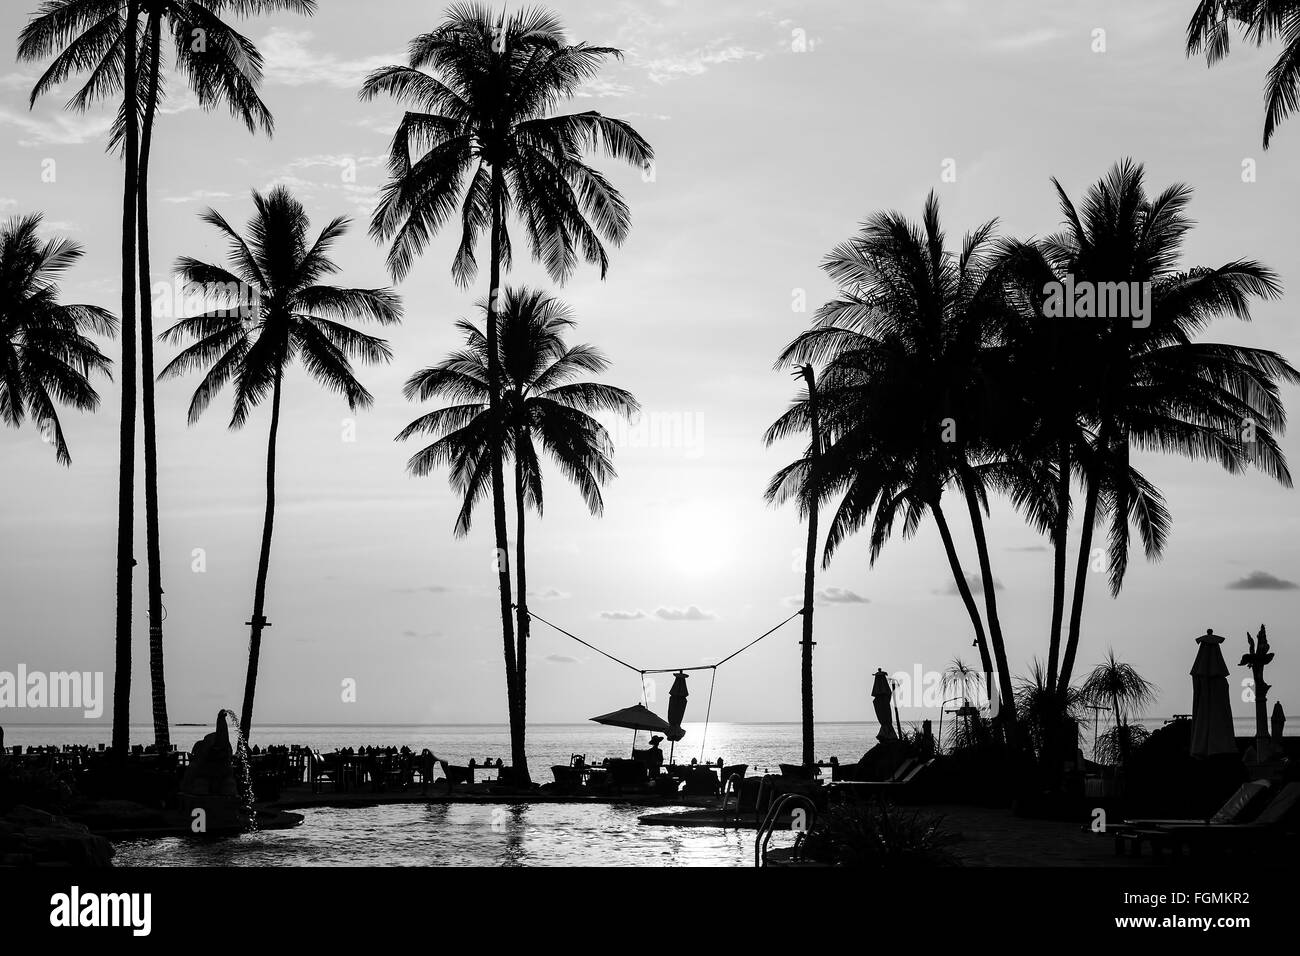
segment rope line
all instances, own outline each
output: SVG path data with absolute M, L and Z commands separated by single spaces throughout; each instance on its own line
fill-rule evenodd
M 709 720 L 714 687 L 716 680 L 717 667 L 714 665 L 707 706 L 706 709 L 706 718 L 701 737 L 701 743 L 699 760 L 702 764 L 704 760 L 705 743 L 709 726 Z
M 643 676 L 649 674 L 674 673 L 684 671 L 715 670 L 721 666 L 773 633 L 804 612 L 802 607 L 781 622 L 721 660 L 713 664 L 689 667 L 658 669 L 645 669 L 639 668 L 606 652 L 536 614 L 530 609 L 526 611 L 527 615 L 613 661 Z

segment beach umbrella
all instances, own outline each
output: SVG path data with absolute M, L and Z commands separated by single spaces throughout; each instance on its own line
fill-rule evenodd
M 871 693 L 875 714 L 880 727 L 877 737 L 878 741 L 885 742 L 898 740 L 897 735 L 894 729 L 890 709 L 890 703 L 893 693 L 888 676 L 882 669 L 878 669 L 874 676 L 874 681 Z
M 638 704 L 616 711 L 589 719 L 601 724 L 634 730 L 633 749 L 635 749 L 636 736 L 635 732 L 645 730 L 667 736 L 671 730 L 670 724 L 641 704 Z
M 1229 671 L 1220 649 L 1224 639 L 1208 629 L 1206 634 L 1196 639 L 1199 646 L 1196 658 L 1190 673 L 1193 681 L 1191 756 L 1204 757 L 1220 754 L 1237 753 L 1227 678 Z

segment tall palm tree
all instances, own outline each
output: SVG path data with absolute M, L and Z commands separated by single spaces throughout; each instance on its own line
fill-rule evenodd
M 485 230 L 489 233 L 490 280 L 486 329 L 489 404 L 493 409 L 501 402 L 497 339 L 497 311 L 502 269 L 509 269 L 513 252 L 507 225 L 512 216 L 521 221 L 533 253 L 555 281 L 563 282 L 582 260 L 598 265 L 603 279 L 609 266 L 605 243 L 621 244 L 630 228 L 630 211 L 618 190 L 583 158 L 592 148 L 644 169 L 653 161 L 653 150 L 630 124 L 595 112 L 555 114 L 609 58 L 622 56 L 615 48 L 568 43 L 559 19 L 547 11 L 532 9 L 497 15 L 484 5 L 457 3 L 437 28 L 412 40 L 408 65 L 387 66 L 369 75 L 359 94 L 364 101 L 387 93 L 410 107 L 394 135 L 389 178 L 374 214 L 371 231 L 377 240 L 391 243 L 387 261 L 394 280 L 401 281 L 436 232 L 459 212 L 461 239 L 451 270 L 456 283 L 467 287 L 477 275 L 476 249 Z M 489 458 L 507 696 L 512 735 L 512 759 L 518 779 L 528 780 L 517 669 L 518 653 L 511 616 L 504 474 L 500 449 L 490 449 Z
M 150 665 L 155 743 L 162 752 L 170 749 L 163 660 L 161 556 L 158 508 L 158 472 L 154 386 L 153 328 L 148 189 L 153 136 L 159 103 L 164 93 L 163 33 L 170 33 L 173 43 L 173 67 L 183 70 L 200 105 L 208 110 L 223 104 L 254 133 L 259 127 L 269 135 L 273 129 L 272 116 L 256 92 L 261 80 L 261 57 L 255 46 L 221 19 L 220 14 L 228 10 L 244 15 L 285 10 L 311 15 L 316 8 L 313 0 L 143 0 L 146 18 L 139 70 L 142 114 L 138 160 L 137 213 L 140 304 L 141 389 L 144 438 L 145 499 L 150 635 Z M 195 41 L 201 30 L 202 42 Z
M 28 414 L 47 430 L 60 464 L 71 465 L 71 458 L 55 405 L 62 403 L 84 411 L 96 411 L 100 399 L 90 380 L 95 373 L 110 374 L 111 363 L 89 336 L 93 334 L 113 336 L 117 321 L 104 308 L 60 303 L 59 279 L 85 254 L 80 244 L 64 239 L 39 240 L 40 214 L 11 219 L 0 226 L 0 420 L 19 428 Z
M 1247 40 L 1258 47 L 1278 39 L 1284 47 L 1267 75 L 1265 89 L 1266 110 L 1262 144 L 1266 150 L 1279 124 L 1300 106 L 1300 3 L 1295 0 L 1200 0 L 1187 28 L 1186 52 L 1190 56 L 1205 52 L 1209 65 L 1213 65 L 1229 54 L 1232 29 L 1237 27 Z
M 911 536 L 929 513 L 938 527 L 958 592 L 971 620 L 985 673 L 997 672 L 1004 720 L 1009 728 L 1015 721 L 1014 692 L 1001 629 L 983 521 L 988 484 L 1009 489 L 1017 503 L 1034 515 L 1034 498 L 1024 490 L 1033 470 L 994 459 L 989 390 L 982 365 L 990 341 L 1006 319 L 992 236 L 995 223 L 988 223 L 966 237 L 959 255 L 947 253 L 936 197 L 929 195 L 919 227 L 895 212 L 872 215 L 854 238 L 834 249 L 823 268 L 842 287 L 838 298 L 818 309 L 813 328 L 797 337 L 786 349 L 779 363 L 825 361 L 819 390 L 827 441 L 820 483 L 809 482 L 806 462 L 788 466 L 773 478 L 768 497 L 808 496 L 814 483 L 822 494 L 842 496 L 826 535 L 825 562 L 851 532 L 871 523 L 870 558 L 874 564 L 901 515 L 904 536 Z M 962 493 L 974 528 L 983 581 L 987 634 L 940 499 L 948 486 Z M 797 404 L 769 431 L 769 438 L 807 429 L 808 411 Z
M 1078 648 L 1095 524 L 1107 518 L 1109 582 L 1112 594 L 1118 594 L 1127 569 L 1131 525 L 1137 528 L 1149 557 L 1160 556 L 1171 520 L 1160 492 L 1130 466 L 1132 451 L 1157 451 L 1216 461 L 1233 475 L 1252 465 L 1289 488 L 1292 478 L 1275 436 L 1286 427 L 1278 384 L 1300 382 L 1300 374 L 1275 351 L 1192 340 L 1217 317 L 1232 316 L 1249 321 L 1251 299 L 1276 297 L 1281 293 L 1274 273 L 1254 260 L 1237 260 L 1215 267 L 1179 268 L 1183 240 L 1192 223 L 1186 213 L 1192 190 L 1178 183 L 1149 199 L 1142 165 L 1124 160 L 1088 191 L 1079 209 L 1056 183 L 1066 228 L 1038 244 L 1037 279 L 1071 277 L 1074 284 L 1135 283 L 1149 287 L 1146 317 L 1110 316 L 1073 321 L 1039 316 L 1013 346 L 1023 364 L 1047 371 L 1028 385 L 1037 408 L 1064 413 L 1044 428 L 1056 438 L 1065 469 L 1058 472 L 1057 516 L 1069 515 L 1070 472 L 1077 471 L 1085 493 L 1068 631 L 1057 671 L 1054 645 L 1048 665 L 1049 682 L 1069 686 Z M 1065 580 L 1065 519 L 1056 534 L 1056 577 Z M 1058 348 L 1070 361 L 1053 363 L 1045 353 Z M 1022 262 L 1035 255 L 1021 247 Z M 1061 607 L 1058 603 L 1053 620 L 1059 624 Z
M 158 525 L 157 458 L 148 205 L 148 176 L 153 130 L 160 101 L 165 94 L 163 34 L 170 33 L 174 68 L 183 73 L 200 106 L 208 110 L 224 104 L 251 129 L 271 129 L 271 117 L 256 92 L 261 76 L 261 57 L 253 44 L 222 20 L 222 14 L 251 15 L 281 10 L 314 13 L 314 0 L 47 0 L 20 35 L 19 59 L 40 60 L 59 51 L 32 91 L 31 103 L 75 74 L 89 75 L 67 106 L 82 111 L 103 100 L 121 100 L 109 147 L 122 149 L 127 169 L 123 230 L 123 297 L 125 301 L 138 237 L 140 384 L 144 429 L 145 496 L 151 679 L 155 743 L 163 750 L 170 748 L 163 663 L 160 535 Z M 124 362 L 123 425 L 123 454 L 121 498 L 134 499 L 135 315 L 124 309 L 123 349 L 131 352 L 131 363 Z M 129 629 L 132 529 L 119 530 L 119 632 L 124 614 Z M 129 694 L 129 672 L 118 677 L 123 705 Z M 122 665 L 123 636 L 119 633 L 119 671 Z M 124 639 L 129 661 L 129 630 Z M 119 733 L 124 747 L 126 726 Z
M 268 624 L 265 614 L 266 588 L 274 521 L 276 452 L 284 373 L 296 359 L 314 381 L 343 396 L 352 410 L 371 406 L 373 398 L 354 376 L 353 358 L 369 364 L 392 360 L 387 342 L 360 332 L 343 323 L 356 320 L 392 324 L 401 320 L 401 301 L 388 289 L 354 289 L 320 284 L 322 279 L 339 271 L 329 252 L 350 224 L 346 218 L 336 218 L 309 244 L 309 215 L 286 187 L 276 187 L 267 194 L 253 193 L 255 212 L 242 237 L 217 211 L 208 209 L 200 218 L 217 229 L 229 244 L 229 266 L 211 265 L 189 257 L 178 259 L 177 273 L 187 284 L 205 289 L 217 302 L 214 310 L 179 321 L 159 337 L 172 345 L 192 340 L 161 372 L 160 378 L 175 377 L 193 370 L 206 370 L 189 406 L 189 423 L 196 422 L 218 392 L 229 382 L 233 389 L 232 429 L 244 426 L 253 408 L 270 398 L 271 407 L 267 460 L 265 513 L 250 628 L 249 661 L 240 724 L 246 737 L 250 736 L 262 632 Z
M 408 470 L 420 477 L 443 465 L 450 466 L 452 485 L 464 501 L 455 528 L 457 536 L 469 533 L 474 505 L 490 492 L 492 448 L 500 448 L 513 460 L 516 515 L 516 623 L 518 631 L 517 688 L 521 708 L 526 705 L 527 643 L 529 632 L 526 562 L 526 510 L 530 504 L 540 517 L 543 507 L 543 483 L 540 450 L 545 451 L 578 488 L 593 516 L 603 512 L 602 486 L 615 477 L 610 436 L 596 414 L 630 415 L 641 407 L 629 392 L 609 385 L 578 380 L 583 373 L 598 374 L 608 370 L 609 360 L 591 345 L 567 346 L 562 335 L 576 324 L 569 309 L 557 299 L 537 290 L 506 288 L 500 301 L 498 359 L 502 374 L 502 397 L 496 413 L 491 409 L 487 336 L 476 325 L 463 320 L 457 324 L 466 337 L 466 347 L 408 379 L 404 394 L 412 402 L 448 398 L 458 403 L 421 416 L 399 433 L 398 440 L 431 434 L 439 437 L 409 459 Z M 492 303 L 482 304 L 485 317 Z
M 141 0 L 47 0 L 20 34 L 18 56 L 22 61 L 38 61 L 57 52 L 55 59 L 32 92 L 32 105 L 40 94 L 72 74 L 90 70 L 88 81 L 67 105 L 83 111 L 102 94 L 109 95 L 116 87 L 122 91 L 123 207 L 121 242 L 121 410 L 119 447 L 118 517 L 112 750 L 116 760 L 124 762 L 129 746 L 129 705 L 131 678 L 133 544 L 134 536 L 135 433 L 137 392 L 135 285 L 137 166 L 139 143 L 138 100 L 138 61 Z
M 815 743 L 812 666 L 813 628 L 819 516 L 824 497 L 815 484 L 821 474 L 824 440 L 815 369 L 810 363 L 796 367 L 795 375 L 804 381 L 804 389 L 786 413 L 792 421 L 775 423 L 765 435 L 765 443 L 770 446 L 798 422 L 798 427 L 806 427 L 810 435 L 808 450 L 790 473 L 774 479 L 764 495 L 770 501 L 784 500 L 787 490 L 796 487 L 807 492 L 796 494 L 801 516 L 807 519 L 802 616 L 801 675 L 802 758 L 804 765 L 809 766 L 815 762 Z

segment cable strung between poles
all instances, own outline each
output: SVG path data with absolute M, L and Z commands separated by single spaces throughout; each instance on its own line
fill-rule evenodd
M 531 609 L 526 611 L 529 617 L 540 622 L 617 663 L 640 674 L 675 673 L 681 671 L 693 671 L 715 669 L 729 661 L 779 629 L 804 612 L 804 608 L 800 608 L 786 619 L 726 657 L 713 664 L 679 668 L 651 669 L 641 669 L 608 653 L 534 613 Z

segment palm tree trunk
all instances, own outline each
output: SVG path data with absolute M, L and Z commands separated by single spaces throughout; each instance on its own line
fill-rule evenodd
M 1098 481 L 1090 481 L 1087 488 L 1081 531 L 1068 633 L 1059 679 L 1061 686 L 1068 686 L 1071 677 L 1081 633 L 1081 620 L 1085 590 L 1090 564 L 1090 554 L 1099 495 Z
M 804 766 L 812 766 L 815 762 L 815 751 L 813 693 L 813 620 L 815 601 L 815 579 L 820 499 L 820 491 L 818 485 L 822 441 L 815 375 L 811 366 L 804 366 L 803 371 L 808 393 L 811 430 L 810 459 L 810 476 L 812 484 L 812 499 L 809 505 L 808 528 L 805 562 L 803 605 L 801 672 L 802 736 L 802 761 Z
M 155 9 L 149 16 L 146 34 L 149 44 L 148 99 L 141 133 L 137 192 L 139 249 L 141 382 L 143 413 L 146 529 L 148 574 L 148 610 L 150 626 L 149 649 L 154 741 L 160 754 L 170 750 L 169 725 L 166 702 L 163 653 L 163 618 L 158 493 L 158 464 L 156 434 L 155 397 L 148 198 L 148 181 L 152 136 L 159 91 L 161 11 Z
M 524 493 L 523 470 L 520 457 L 516 452 L 514 474 L 514 487 L 516 506 L 516 606 L 517 632 L 516 678 L 517 710 L 520 715 L 526 714 L 527 644 L 530 632 L 527 604 L 526 564 L 525 541 L 526 511 Z M 521 744 L 526 737 L 526 726 L 521 719 L 520 726 Z M 516 439 L 516 450 L 520 447 L 523 436 L 519 434 Z
M 115 663 L 112 744 L 115 760 L 125 762 L 129 747 L 132 623 L 132 603 L 136 386 L 135 267 L 137 163 L 139 132 L 136 102 L 138 91 L 136 35 L 139 16 L 139 0 L 129 0 L 126 13 L 124 63 L 124 102 L 125 116 L 123 215 L 121 244 L 122 308 L 121 320 L 122 348 L 116 603 Z
M 523 737 L 524 731 L 524 716 L 519 707 L 518 676 L 514 630 L 511 612 L 511 591 L 501 442 L 491 443 L 490 459 L 495 541 L 507 690 L 513 772 L 517 781 L 523 783 L 529 780 Z M 497 320 L 501 291 L 501 249 L 503 226 L 504 179 L 498 166 L 492 172 L 492 202 L 493 214 L 491 244 L 490 289 L 487 317 L 486 347 L 488 352 L 489 406 L 493 421 L 497 420 L 501 403 L 501 372 L 497 341 L 498 337 Z
M 988 653 L 988 646 L 983 622 L 956 549 L 954 540 L 944 513 L 936 498 L 930 505 L 953 574 L 956 587 L 971 620 L 980 652 L 982 664 L 986 669 L 985 674 L 992 672 L 992 666 Z
M 981 507 L 973 487 L 967 480 L 963 484 L 980 566 L 986 610 L 994 658 L 996 663 L 999 698 L 998 705 L 998 717 L 1007 731 L 1007 738 L 1013 746 L 1017 746 L 1015 733 L 1016 715 L 1014 691 L 997 605 L 995 585 Z M 992 672 L 989 666 L 988 650 L 981 645 L 981 657 L 985 667 L 986 681 Z
M 258 670 L 262 631 L 269 625 L 264 617 L 266 589 L 274 521 L 276 449 L 280 416 L 282 381 L 281 371 L 277 371 L 273 387 L 272 411 L 267 454 L 266 499 L 264 522 L 255 589 L 253 610 L 250 625 L 249 661 L 240 720 L 241 729 L 246 740 L 250 739 L 254 699 Z
M 1054 543 L 1053 603 L 1048 662 L 1047 686 L 1050 691 L 1058 686 L 1058 667 L 1060 659 L 1060 643 L 1063 618 L 1067 553 L 1070 494 L 1070 452 L 1066 440 L 1062 438 L 1058 450 L 1058 468 L 1057 513 L 1053 531 Z

